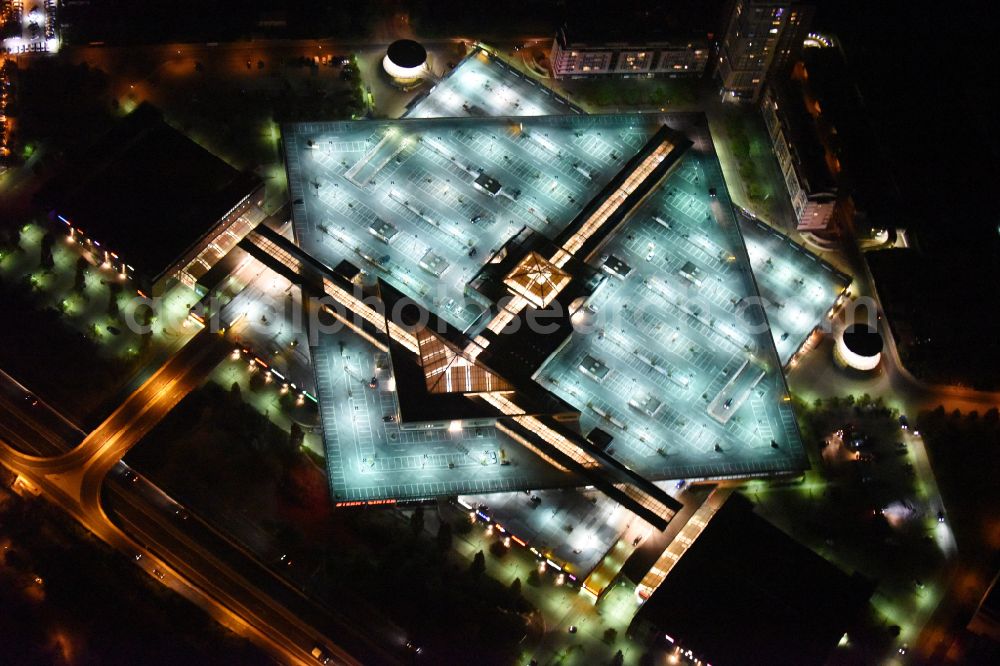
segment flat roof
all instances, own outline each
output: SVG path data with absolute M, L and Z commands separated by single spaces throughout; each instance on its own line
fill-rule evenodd
M 723 9 L 721 0 L 673 0 L 669 3 L 652 4 L 647 0 L 627 0 L 614 4 L 615 11 L 609 13 L 607 5 L 600 3 L 586 3 L 570 6 L 570 14 L 557 36 L 562 46 L 581 48 L 610 44 L 617 46 L 638 48 L 667 43 L 685 43 L 693 39 L 700 39 L 706 42 L 717 29 Z
M 331 267 L 346 258 L 374 274 L 463 332 L 485 324 L 482 313 L 490 304 L 483 299 L 467 298 L 466 286 L 493 254 L 526 225 L 547 239 L 555 239 L 575 221 L 583 208 L 614 180 L 645 142 L 662 130 L 666 117 L 648 114 L 542 116 L 518 118 L 457 118 L 313 122 L 284 125 L 283 136 L 296 238 L 302 248 Z M 447 261 L 450 269 L 437 278 L 420 268 L 420 259 L 430 250 Z
M 880 333 L 876 330 L 864 324 L 852 324 L 845 329 L 843 333 L 844 343 L 850 351 L 861 356 L 870 357 L 877 356 L 883 350 L 883 339 Z
M 474 181 L 476 185 L 483 189 L 491 195 L 496 196 L 501 191 L 502 187 L 501 183 L 499 181 L 485 173 L 480 173 L 478 177 Z
M 825 320 L 851 282 L 852 278 L 796 242 L 744 211 L 737 211 L 741 230 L 778 353 L 782 364 L 786 364 L 803 345 L 816 327 Z
M 143 273 L 156 278 L 208 233 L 221 218 L 260 184 L 258 177 L 238 171 L 166 123 L 158 110 L 145 103 L 116 124 L 104 138 L 84 152 L 70 157 L 67 169 L 48 183 L 38 195 L 38 201 Z
M 429 93 L 415 99 L 403 117 L 410 118 L 493 116 L 525 116 L 571 114 L 584 114 L 583 110 L 537 81 L 523 74 L 484 50 L 477 48 L 435 84 Z
M 556 383 L 539 370 L 536 391 L 581 412 L 579 419 L 553 425 L 576 441 L 596 427 L 614 436 L 612 466 L 652 480 L 788 472 L 807 467 L 772 341 L 766 328 L 734 343 L 735 304 L 757 292 L 703 114 L 631 114 L 526 117 L 519 114 L 565 109 L 565 102 L 478 50 L 468 57 L 402 120 L 299 124 L 284 127 L 296 238 L 303 248 L 329 266 L 348 259 L 390 289 L 411 298 L 447 323 L 459 337 L 474 338 L 496 310 L 493 298 L 465 288 L 498 254 L 510 250 L 496 278 L 501 281 L 529 250 L 550 252 L 574 221 L 666 123 L 674 138 L 694 146 L 609 234 L 601 234 L 565 266 L 574 277 L 555 302 L 594 298 L 597 312 L 621 311 L 623 302 L 644 305 L 624 315 L 624 338 L 615 341 L 612 327 L 588 336 L 576 334 L 567 314 L 553 335 L 519 338 L 516 350 L 498 338 L 479 359 L 519 384 L 532 379 L 509 368 L 524 365 L 527 374 L 543 360 L 576 374 Z M 414 469 L 399 469 L 396 483 L 355 493 L 352 477 L 331 463 L 331 483 L 357 498 L 371 500 L 447 493 L 451 485 L 406 483 Z M 676 288 L 677 270 L 687 261 L 701 269 L 704 285 L 692 289 L 685 311 L 656 290 L 664 277 L 667 290 Z M 579 359 L 590 353 L 608 364 L 607 395 L 577 386 L 590 380 L 578 372 Z M 455 113 L 471 102 L 489 113 L 508 112 L 519 117 L 416 119 L 449 108 Z M 634 269 L 624 281 L 601 273 L 601 253 L 612 253 Z M 513 482 L 539 489 L 582 479 L 532 473 Z M 400 229 L 390 248 L 366 231 L 377 220 L 390 220 Z M 431 250 L 449 264 L 438 280 L 419 264 Z M 485 172 L 504 184 L 495 198 L 475 188 L 474 181 Z M 348 447 L 362 436 L 345 425 L 324 436 Z M 654 326 L 673 326 L 684 334 L 683 345 L 660 334 Z M 397 405 L 410 398 L 401 376 L 395 378 Z M 414 378 L 427 396 L 425 380 L 414 360 Z M 662 360 L 688 369 L 673 373 Z M 722 423 L 709 412 L 729 412 Z M 463 475 L 452 470 L 449 477 L 458 483 Z M 457 394 L 442 394 L 449 399 L 469 400 Z
M 419 43 L 413 40 L 407 39 L 402 39 L 391 43 L 387 49 L 387 55 L 392 62 L 402 68 L 412 68 L 421 66 L 426 62 L 427 56 L 426 49 Z
M 795 165 L 802 179 L 807 195 L 823 193 L 836 193 L 837 185 L 826 162 L 825 150 L 819 138 L 813 117 L 808 113 L 801 84 L 794 80 L 789 79 L 775 82 L 769 86 L 778 105 L 776 113 L 784 129 L 790 150 L 797 159 Z
M 721 171 L 706 128 L 689 115 L 669 119 L 686 130 L 702 149 L 689 151 L 678 165 L 626 220 L 599 251 L 619 257 L 635 269 L 625 278 L 606 278 L 586 303 L 597 313 L 589 326 L 574 330 L 570 338 L 536 373 L 537 382 L 580 411 L 579 425 L 582 432 L 598 426 L 615 436 L 615 457 L 652 480 L 790 473 L 809 467 L 770 332 L 756 298 L 758 294 Z M 656 396 L 664 402 L 651 416 L 636 399 L 636 393 Z M 680 277 L 683 269 L 701 274 L 700 284 Z
M 603 264 L 604 268 L 617 275 L 624 277 L 628 275 L 631 271 L 631 267 L 619 258 L 610 254 Z
M 805 248 L 744 211 L 739 211 L 738 222 L 749 252 L 751 264 L 764 304 L 782 364 L 786 364 L 806 340 L 850 283 L 850 278 Z M 557 115 L 584 111 L 542 84 L 513 69 L 501 60 L 477 48 L 464 59 L 427 95 L 418 99 L 403 117 L 464 116 L 463 100 L 472 99 L 486 116 L 505 116 Z M 812 49 L 808 53 L 833 51 Z
M 821 665 L 866 606 L 875 584 L 857 574 L 848 575 L 753 512 L 752 502 L 737 493 L 722 506 L 637 613 L 636 619 L 647 621 L 669 635 L 685 650 L 692 650 L 703 662 L 727 664 L 746 663 L 749 655 L 757 655 L 768 664 Z

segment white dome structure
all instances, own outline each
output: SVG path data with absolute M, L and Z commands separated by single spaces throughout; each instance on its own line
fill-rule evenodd
M 404 85 L 410 85 L 421 79 L 427 72 L 427 51 L 422 45 L 413 40 L 403 39 L 390 44 L 383 60 L 383 67 L 387 74 L 399 84 Z
M 884 342 L 882 336 L 875 330 L 864 324 L 855 324 L 845 328 L 836 338 L 834 349 L 834 355 L 837 361 L 846 367 L 865 372 L 875 370 L 879 365 Z

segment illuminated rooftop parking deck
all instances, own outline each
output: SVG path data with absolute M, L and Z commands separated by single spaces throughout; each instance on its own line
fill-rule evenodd
M 737 326 L 737 315 L 756 290 L 706 127 L 697 114 L 610 115 L 487 118 L 489 113 L 559 113 L 563 102 L 489 58 L 473 54 L 412 109 L 407 120 L 298 124 L 284 129 L 296 238 L 306 251 L 329 267 L 346 258 L 474 338 L 488 320 L 484 296 L 465 297 L 466 285 L 495 252 L 526 226 L 560 245 L 573 233 L 568 227 L 665 123 L 697 141 L 691 151 L 596 253 L 586 246 L 579 256 L 607 275 L 582 317 L 599 319 L 615 311 L 619 324 L 588 334 L 575 332 L 536 375 L 542 385 L 580 411 L 582 433 L 598 427 L 615 437 L 606 453 L 648 479 L 757 474 L 798 470 L 806 465 L 768 328 L 754 333 Z M 332 485 L 339 501 L 374 501 L 467 492 L 554 487 L 581 482 L 579 474 L 566 474 L 567 466 L 595 469 L 595 456 L 553 429 L 557 422 L 519 414 L 519 405 L 496 392 L 482 398 L 512 418 L 497 425 L 407 432 L 385 418 L 399 408 L 382 343 L 346 353 L 331 336 L 314 350 Z M 428 120 L 441 93 L 458 84 L 465 68 L 484 78 L 461 118 Z M 445 391 L 479 386 L 474 360 L 455 347 L 442 366 Z M 616 484 L 615 490 L 661 517 L 673 510 L 629 484 Z M 495 92 L 502 81 L 528 95 L 538 90 L 533 107 Z M 381 378 L 376 390 L 368 387 L 369 371 Z M 600 376 L 579 369 L 587 357 Z M 402 345 L 420 356 L 416 343 Z M 371 358 L 355 368 L 353 358 Z M 429 356 L 442 351 L 431 343 Z
M 509 491 L 535 486 L 552 487 L 581 485 L 586 482 L 538 455 L 530 444 L 502 427 L 490 425 L 463 426 L 456 421 L 451 429 L 403 430 L 392 417 L 399 412 L 395 380 L 390 369 L 384 335 L 377 333 L 385 321 L 352 295 L 333 277 L 314 278 L 326 270 L 309 259 L 301 259 L 299 250 L 267 228 L 259 228 L 242 241 L 240 245 L 293 284 L 310 284 L 364 319 L 331 334 L 322 334 L 310 349 L 322 419 L 325 454 L 332 495 L 338 504 L 387 501 L 466 493 Z
M 486 118 L 308 123 L 285 126 L 284 135 L 296 238 L 304 250 L 331 267 L 346 259 L 373 273 L 463 332 L 487 321 L 483 313 L 490 303 L 466 297 L 466 284 L 504 243 L 525 226 L 554 239 L 660 127 L 660 118 L 630 115 L 586 116 L 577 115 L 508 119 Z M 483 188 L 484 174 L 497 186 Z M 430 251 L 434 256 L 433 267 L 425 259 Z
M 849 278 L 801 246 L 759 221 L 739 214 L 738 221 L 746 242 L 751 262 L 782 364 L 786 364 L 803 345 L 815 327 L 821 323 L 850 282 Z M 544 86 L 511 68 L 499 59 L 478 49 L 464 59 L 430 93 L 413 104 L 405 117 L 465 116 L 470 115 L 493 116 L 556 115 L 570 113 L 584 113 L 581 109 Z M 471 113 L 462 106 L 467 103 L 476 113 Z
M 581 480 L 549 464 L 499 428 L 491 425 L 430 430 L 405 430 L 385 417 L 397 414 L 398 408 L 394 383 L 385 354 L 351 331 L 347 330 L 337 334 L 322 336 L 318 345 L 311 350 L 317 379 L 327 463 L 333 496 L 337 503 L 419 498 L 466 493 L 509 491 L 538 486 L 549 487 L 581 484 Z M 368 383 L 373 376 L 379 380 L 373 389 Z
M 753 302 L 757 293 L 718 163 L 712 152 L 691 150 L 680 165 L 634 213 L 590 262 L 598 268 L 611 254 L 632 268 L 626 275 L 608 275 L 590 299 L 569 342 L 546 362 L 535 376 L 541 384 L 581 411 L 581 431 L 599 428 L 613 435 L 614 456 L 649 479 L 690 478 L 789 472 L 807 466 L 770 333 L 762 322 L 760 307 Z M 712 146 L 703 125 L 692 123 L 682 129 L 701 146 Z
M 565 114 L 583 114 L 582 110 L 541 84 L 521 74 L 502 61 L 481 50 L 476 50 L 466 58 L 434 87 L 427 95 L 415 101 L 404 117 L 413 118 L 558 115 Z
M 740 226 L 771 328 L 777 350 L 783 364 L 787 364 L 807 339 L 815 327 L 827 318 L 835 304 L 850 285 L 851 278 L 782 234 L 778 233 L 762 222 L 743 213 L 738 213 Z

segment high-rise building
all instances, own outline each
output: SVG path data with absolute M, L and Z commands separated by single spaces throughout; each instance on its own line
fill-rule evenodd
M 814 7 L 791 0 L 731 0 L 720 45 L 717 73 L 724 101 L 757 101 L 768 77 L 788 70 L 799 56 L 814 12 Z

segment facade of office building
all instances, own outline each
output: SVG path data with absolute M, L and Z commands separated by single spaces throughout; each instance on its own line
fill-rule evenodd
M 704 73 L 709 59 L 710 43 L 707 37 L 637 39 L 633 41 L 606 41 L 578 38 L 564 27 L 559 30 L 554 40 L 550 56 L 554 78 L 576 78 L 606 75 L 629 76 L 699 76 Z
M 732 0 L 719 50 L 717 72 L 724 101 L 757 101 L 769 77 L 789 70 L 801 53 L 802 45 L 807 35 L 814 11 L 814 7 L 795 2 L 766 0 Z
M 113 126 L 96 144 L 67 157 L 64 169 L 41 189 L 35 199 L 89 255 L 94 263 L 110 266 L 144 293 L 158 295 L 178 281 L 190 287 L 263 218 L 264 184 L 256 175 L 235 169 L 165 122 L 160 111 L 145 103 Z
M 838 189 L 825 160 L 825 153 L 816 133 L 812 119 L 807 112 L 801 99 L 793 95 L 783 95 L 773 86 L 767 86 L 764 91 L 761 106 L 762 114 L 767 127 L 774 154 L 781 168 L 788 194 L 796 215 L 798 229 L 804 231 L 821 231 L 830 227 L 838 202 Z

